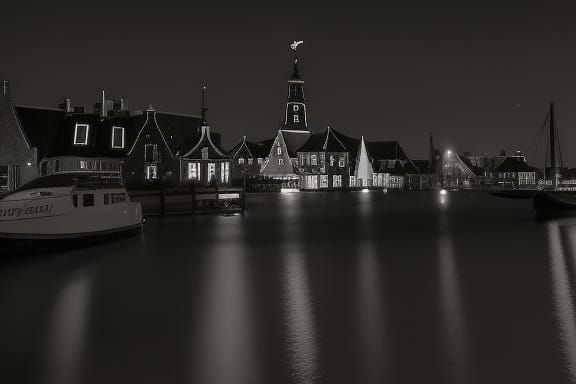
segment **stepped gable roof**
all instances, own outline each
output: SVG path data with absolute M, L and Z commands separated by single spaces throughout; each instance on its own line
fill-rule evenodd
M 50 108 L 42 108 L 26 106 L 14 106 L 17 116 L 31 146 L 37 148 L 37 158 L 40 160 L 47 156 L 53 146 L 61 126 L 65 113 L 63 110 Z
M 329 127 L 326 130 L 320 133 L 310 135 L 309 139 L 306 142 L 297 152 L 347 152 L 349 151 L 347 147 L 341 139 L 335 134 L 335 130 Z
M 306 131 L 295 131 L 279 130 L 282 135 L 289 155 L 292 158 L 297 156 L 297 152 L 306 142 L 310 136 L 310 133 Z
M 239 141 L 230 151 L 230 153 L 233 157 L 237 155 L 237 153 L 243 149 L 249 153 L 250 157 L 257 158 L 263 158 L 267 157 L 270 151 L 271 145 L 273 144 L 273 140 L 266 140 L 266 142 L 253 142 L 246 140 L 246 136 L 243 136 L 242 140 Z
M 536 172 L 539 170 L 536 168 L 528 165 L 525 160 L 524 156 L 507 156 L 503 162 L 494 170 L 497 172 Z
M 221 147 L 218 140 L 214 140 L 209 126 L 202 126 L 201 130 L 201 134 L 195 138 L 195 144 L 188 152 L 183 155 L 183 158 L 190 159 L 202 159 L 202 151 L 207 147 L 208 155 L 208 159 L 227 159 L 231 156 Z

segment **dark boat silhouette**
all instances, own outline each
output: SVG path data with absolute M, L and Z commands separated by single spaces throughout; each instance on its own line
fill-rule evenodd
M 529 199 L 533 197 L 537 192 L 537 190 L 531 189 L 506 189 L 496 190 L 490 190 L 490 194 L 498 197 L 514 199 Z
M 561 155 L 554 113 L 554 104 L 552 101 L 547 117 L 549 124 L 549 141 L 550 167 L 545 178 L 550 179 L 543 185 L 542 190 L 537 191 L 533 198 L 533 204 L 537 217 L 542 218 L 564 217 L 576 215 L 576 193 L 575 188 L 563 187 L 560 178 L 560 170 L 557 160 L 557 152 Z

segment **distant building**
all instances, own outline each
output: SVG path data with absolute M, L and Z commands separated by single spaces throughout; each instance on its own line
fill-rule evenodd
M 246 136 L 243 136 L 239 143 L 238 143 L 230 150 L 231 160 L 231 176 L 234 184 L 241 185 L 242 181 L 245 177 L 255 177 L 259 176 L 261 170 L 264 165 L 265 160 L 269 155 L 271 147 L 272 141 L 270 140 L 259 142 L 252 142 L 247 140 Z
M 489 175 L 494 185 L 506 188 L 516 188 L 535 187 L 538 180 L 539 170 L 536 168 L 528 165 L 524 156 L 519 154 L 512 156 L 508 156 L 494 169 L 489 172 Z
M 270 151 L 261 170 L 261 175 L 283 181 L 283 186 L 290 188 L 298 188 L 299 183 L 297 151 L 308 139 L 310 135 L 307 118 L 307 107 L 304 92 L 304 81 L 301 79 L 298 68 L 298 59 L 295 58 L 292 77 L 288 82 L 288 96 L 285 109 L 285 113 L 283 126 L 278 132 L 271 146 Z
M 231 183 L 231 174 L 230 169 L 231 157 L 220 145 L 219 137 L 214 137 L 206 120 L 205 87 L 202 93 L 202 113 L 200 133 L 192 147 L 180 157 L 180 180 L 184 183 L 193 183 L 197 185 L 205 187 L 212 186 L 229 186 Z
M 349 187 L 350 167 L 349 150 L 347 145 L 354 139 L 349 138 L 333 129 L 329 127 L 323 132 L 311 135 L 307 141 L 298 151 L 298 171 L 300 178 L 300 189 L 340 189 Z

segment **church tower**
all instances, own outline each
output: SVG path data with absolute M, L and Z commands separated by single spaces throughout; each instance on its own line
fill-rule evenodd
M 292 131 L 309 132 L 307 118 L 306 103 L 304 93 L 304 82 L 301 78 L 299 73 L 297 52 L 296 49 L 302 42 L 294 42 L 291 46 L 294 53 L 294 60 L 293 73 L 288 83 L 288 97 L 286 105 L 285 118 L 282 130 Z

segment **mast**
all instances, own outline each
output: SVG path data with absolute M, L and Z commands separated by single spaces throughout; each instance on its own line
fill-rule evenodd
M 556 188 L 558 180 L 558 165 L 556 159 L 556 149 L 557 145 L 556 140 L 556 132 L 554 110 L 554 102 L 551 102 L 550 107 L 550 117 L 549 138 L 550 148 L 551 172 L 553 187 Z

